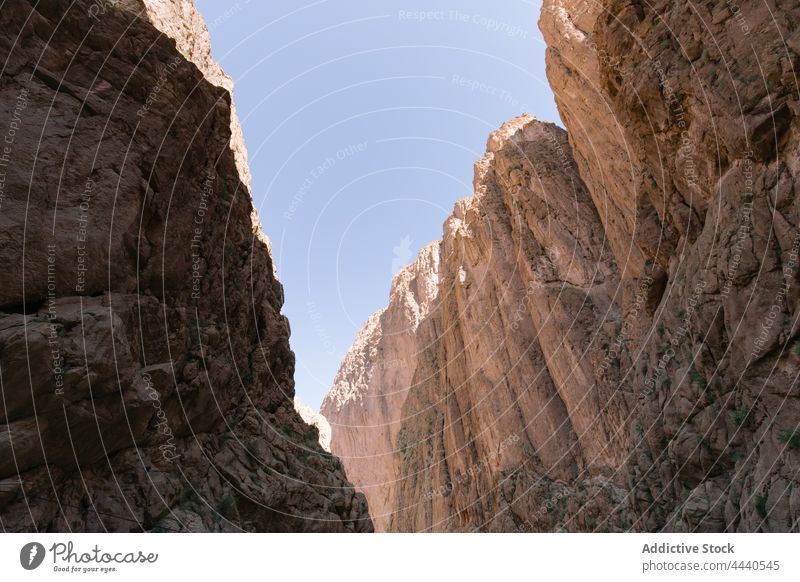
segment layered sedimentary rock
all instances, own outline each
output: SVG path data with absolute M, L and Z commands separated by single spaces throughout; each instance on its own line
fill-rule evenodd
M 294 357 L 288 346 L 289 325 L 280 313 L 284 290 L 275 278 L 269 250 L 253 214 L 246 171 L 246 155 L 231 104 L 230 84 L 209 56 L 207 30 L 189 2 L 10 1 L 0 10 L 0 49 L 5 67 L 0 78 L 0 132 L 6 137 L 0 170 L 0 266 L 4 274 L 0 287 L 0 523 L 2 531 L 370 531 L 365 499 L 347 483 L 339 461 L 319 447 L 317 430 L 305 424 L 292 406 Z
M 398 443 L 402 408 L 410 388 L 418 357 L 416 338 L 417 327 L 427 315 L 438 290 L 439 246 L 437 241 L 422 249 L 414 262 L 397 273 L 392 281 L 388 306 L 370 317 L 359 332 L 353 345 L 344 358 L 330 391 L 324 400 L 321 411 L 332 424 L 332 451 L 342 459 L 348 475 L 366 495 L 376 531 L 387 530 L 395 498 L 395 480 L 399 470 Z
M 800 531 L 800 386 L 800 338 L 798 276 L 800 269 L 800 211 L 797 194 L 799 9 L 796 3 L 768 1 L 763 4 L 546 0 L 539 24 L 548 44 L 548 74 L 570 142 L 554 127 L 526 120 L 512 122 L 490 138 L 488 155 L 477 165 L 475 197 L 460 203 L 444 227 L 437 299 L 418 328 L 415 372 L 401 414 L 391 530 L 630 529 L 650 531 Z

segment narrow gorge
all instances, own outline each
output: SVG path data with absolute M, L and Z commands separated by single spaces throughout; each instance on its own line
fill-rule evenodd
M 366 496 L 377 531 L 609 531 L 800 532 L 800 296 L 798 292 L 800 236 L 797 67 L 800 57 L 797 3 L 777 0 L 737 4 L 728 0 L 698 4 L 628 0 L 545 0 L 538 23 L 547 44 L 547 72 L 565 129 L 524 116 L 508 122 L 489 137 L 486 156 L 475 164 L 474 196 L 458 203 L 444 225 L 442 241 L 431 244 L 392 283 L 388 306 L 367 320 L 345 359 L 321 410 L 332 426 L 331 452 L 342 458 L 348 477 Z
M 208 28 L 191 0 L 5 0 L 0 11 L 0 271 L 0 532 L 800 532 L 800 174 L 799 7 L 796 1 L 543 0 L 538 22 L 547 46 L 547 74 L 564 128 L 524 114 L 489 134 L 485 155 L 474 163 L 473 195 L 456 203 L 437 239 L 391 280 L 387 305 L 364 322 L 317 414 L 295 398 L 295 361 L 281 282 L 252 200 L 248 155 L 233 99 L 233 83 L 212 56 Z

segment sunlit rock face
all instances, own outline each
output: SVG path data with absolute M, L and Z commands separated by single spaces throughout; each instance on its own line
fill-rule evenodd
M 539 23 L 547 44 L 548 76 L 567 132 L 527 118 L 514 119 L 490 137 L 487 155 L 476 165 L 475 196 L 457 204 L 441 240 L 436 298 L 417 327 L 412 379 L 396 385 L 405 395 L 394 444 L 396 472 L 386 482 L 394 501 L 386 529 L 404 531 L 534 530 L 753 531 L 799 531 L 800 495 L 797 479 L 800 444 L 798 274 L 800 267 L 797 118 L 798 6 L 782 3 L 714 3 L 545 0 Z M 341 454 L 358 458 L 358 449 L 348 445 Z M 364 368 L 382 360 L 379 352 Z
M 317 444 L 318 431 L 304 423 L 293 407 L 294 357 L 288 345 L 289 325 L 280 312 L 284 296 L 251 203 L 244 145 L 231 104 L 230 81 L 211 58 L 207 30 L 191 2 L 9 1 L 0 12 L 0 54 L 6 64 L 0 86 L 0 133 L 14 137 L 3 154 L 0 217 L 0 368 L 2 395 L 0 414 L 0 524 L 7 531 L 372 531 L 365 501 L 346 480 L 340 463 Z
M 405 311 L 401 375 L 381 376 L 374 384 L 353 382 L 355 396 L 323 409 L 333 425 L 333 451 L 343 457 L 349 477 L 369 495 L 370 485 L 392 497 L 386 528 L 393 531 L 524 530 L 620 528 L 626 512 L 620 469 L 627 447 L 625 395 L 616 390 L 616 368 L 600 368 L 615 325 L 601 325 L 603 317 L 619 318 L 611 298 L 618 287 L 617 266 L 603 240 L 603 228 L 570 156 L 564 130 L 526 116 L 510 121 L 490 136 L 485 157 L 475 165 L 475 196 L 459 202 L 444 226 L 444 238 L 431 247 L 438 250 L 437 274 L 425 280 L 436 284 L 420 320 Z M 363 455 L 359 438 L 376 426 L 393 428 L 382 450 L 394 453 L 383 463 L 383 488 L 362 480 L 347 464 Z M 366 325 L 351 353 L 362 355 L 343 364 L 350 377 L 361 380 L 372 368 L 387 369 L 387 351 L 362 339 L 386 336 L 374 316 Z M 402 393 L 401 409 L 382 395 Z M 369 506 L 379 529 L 382 525 L 371 497 Z M 340 440 L 338 424 L 348 424 L 347 437 Z M 396 281 L 388 309 L 398 302 Z M 420 259 L 409 268 L 416 273 Z
M 402 408 L 411 385 L 418 354 L 416 339 L 416 328 L 427 315 L 438 290 L 439 242 L 423 248 L 414 262 L 397 273 L 392 281 L 388 307 L 372 315 L 363 326 L 342 363 L 332 388 L 323 402 L 322 412 L 332 425 L 331 451 L 342 459 L 348 476 L 367 497 L 376 531 L 386 531 L 395 499 L 395 479 L 399 469 L 397 436 L 400 429 Z
M 625 423 L 629 403 L 624 392 L 618 390 L 618 369 L 606 361 L 606 349 L 613 341 L 619 314 L 612 300 L 618 288 L 617 266 L 605 242 L 601 222 L 570 156 L 565 132 L 556 126 L 524 116 L 511 121 L 489 137 L 486 156 L 475 165 L 474 196 L 458 203 L 443 229 L 437 302 L 418 330 L 420 353 L 411 391 L 404 405 L 398 495 L 390 528 L 401 531 L 515 531 L 620 529 L 627 520 L 621 469 L 627 446 Z
M 318 440 L 319 444 L 325 451 L 330 453 L 331 431 L 330 425 L 324 415 L 315 412 L 308 406 L 304 404 L 295 396 L 294 403 L 294 407 L 305 423 L 317 429 L 319 435 Z

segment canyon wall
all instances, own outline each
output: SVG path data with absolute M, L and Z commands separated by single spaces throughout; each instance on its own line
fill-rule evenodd
M 430 316 L 419 325 L 419 355 L 411 389 L 403 407 L 396 502 L 390 528 L 399 531 L 514 531 L 618 529 L 625 523 L 627 511 L 620 472 L 627 440 L 625 422 L 628 406 L 625 393 L 618 390 L 617 368 L 601 366 L 619 315 L 612 300 L 618 288 L 617 266 L 604 240 L 600 221 L 572 161 L 564 130 L 523 116 L 509 122 L 489 137 L 486 156 L 475 165 L 474 196 L 456 204 L 453 215 L 446 221 L 442 243 L 438 295 Z
M 318 431 L 304 423 L 294 409 L 294 357 L 288 346 L 289 324 L 280 312 L 284 296 L 251 203 L 244 144 L 232 105 L 231 83 L 211 57 L 207 30 L 191 2 L 154 0 L 113 2 L 9 0 L 0 13 L 0 54 L 5 65 L 0 80 L 0 131 L 5 139 L 0 168 L 0 363 L 0 530 L 14 531 L 372 531 L 364 497 L 346 481 L 340 461 L 318 446 Z
M 514 120 L 490 137 L 487 155 L 476 165 L 475 196 L 457 204 L 443 231 L 437 296 L 416 332 L 416 357 L 407 364 L 414 371 L 400 417 L 395 456 L 397 472 L 385 481 L 395 500 L 387 529 L 401 531 L 535 530 L 748 531 L 800 531 L 800 330 L 798 280 L 800 253 L 796 68 L 800 51 L 797 3 L 769 0 L 761 4 L 563 0 L 545 0 L 539 23 L 547 44 L 547 72 L 568 136 L 556 127 L 525 118 Z M 338 417 L 328 414 L 333 426 L 333 448 L 346 457 L 360 454 L 337 436 Z
M 305 423 L 317 429 L 319 436 L 318 441 L 320 445 L 326 452 L 330 452 L 331 428 L 325 416 L 320 413 L 315 412 L 312 408 L 304 404 L 295 396 L 294 403 L 294 407 Z
M 438 290 L 439 242 L 423 248 L 414 262 L 397 273 L 392 281 L 388 306 L 370 317 L 359 332 L 353 345 L 346 355 L 334 380 L 334 384 L 322 404 L 321 412 L 332 424 L 331 451 L 341 458 L 349 478 L 358 483 L 368 500 L 371 515 L 377 531 L 386 531 L 394 504 L 395 480 L 399 470 L 397 452 L 402 408 L 410 388 L 417 360 L 416 330 L 419 324 L 427 315 Z
M 394 531 L 520 531 L 621 529 L 628 518 L 621 469 L 628 440 L 625 424 L 628 406 L 625 394 L 617 389 L 618 367 L 601 365 L 621 319 L 613 300 L 619 285 L 618 268 L 604 240 L 601 223 L 572 161 L 565 132 L 556 126 L 524 116 L 511 121 L 489 137 L 486 156 L 475 165 L 475 196 L 459 202 L 444 227 L 444 240 L 431 246 L 439 251 L 438 271 L 427 278 L 436 285 L 428 297 L 427 314 L 410 326 L 403 320 L 403 351 L 364 348 L 368 342 L 358 341 L 343 365 L 352 397 L 322 408 L 333 428 L 332 450 L 343 457 L 349 476 L 367 493 L 376 528 Z M 363 426 L 392 427 L 379 453 L 393 457 L 380 463 L 383 470 L 366 482 L 349 466 L 350 458 L 375 457 L 374 451 L 364 455 Z M 393 503 L 385 516 L 377 517 L 370 487 Z M 358 338 L 380 337 L 373 317 L 362 330 Z M 402 374 L 374 377 L 372 369 L 401 368 Z M 341 392 L 345 375 L 341 372 L 333 390 Z M 393 292 L 389 308 L 399 302 Z M 372 384 L 361 381 L 372 373 Z
M 797 531 L 800 527 L 800 431 L 798 307 L 799 204 L 796 188 L 798 168 L 798 88 L 796 74 L 800 44 L 797 2 L 767 1 L 760 3 L 715 2 L 698 5 L 660 1 L 646 3 L 616 0 L 600 2 L 546 1 L 539 24 L 548 42 L 548 73 L 588 189 L 631 202 L 621 216 L 632 225 L 630 246 L 645 265 L 631 270 L 629 289 L 635 288 L 635 276 L 660 298 L 657 307 L 628 336 L 629 384 L 638 397 L 631 423 L 632 448 L 628 465 L 629 483 L 639 516 L 637 528 L 701 531 Z M 602 105 L 607 122 L 591 123 L 579 106 L 586 99 Z M 634 311 L 634 293 L 628 292 L 623 304 L 626 312 Z M 605 223 L 611 239 L 616 231 L 622 228 Z

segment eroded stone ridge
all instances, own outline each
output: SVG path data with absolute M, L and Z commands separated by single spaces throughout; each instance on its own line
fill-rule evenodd
M 392 281 L 388 307 L 372 315 L 363 326 L 343 361 L 330 391 L 323 402 L 322 412 L 331 422 L 332 436 L 331 445 L 333 453 L 341 457 L 349 477 L 359 483 L 359 490 L 366 494 L 376 531 L 386 531 L 394 503 L 398 463 L 397 452 L 402 408 L 412 381 L 418 355 L 416 328 L 427 315 L 438 290 L 439 246 L 437 241 L 422 249 L 414 262 L 397 273 Z
M 511 121 L 489 137 L 486 156 L 475 165 L 475 195 L 458 203 L 444 227 L 437 299 L 429 317 L 418 327 L 421 354 L 403 413 L 398 493 L 391 528 L 402 531 L 515 531 L 619 529 L 627 518 L 622 474 L 627 438 L 625 419 L 630 402 L 618 387 L 618 370 L 612 365 L 602 366 L 606 347 L 613 341 L 619 314 L 611 299 L 618 289 L 617 266 L 607 246 L 597 213 L 571 159 L 565 132 L 556 126 L 524 116 Z
M 379 389 L 352 389 L 357 396 L 325 411 L 333 426 L 333 449 L 347 462 L 362 455 L 356 439 L 340 437 L 340 418 L 349 415 L 348 434 L 361 434 L 363 425 L 382 425 L 388 410 L 396 421 L 392 449 L 394 471 L 379 490 L 390 492 L 392 504 L 385 527 L 394 531 L 507 531 L 619 529 L 628 517 L 621 468 L 628 438 L 625 429 L 626 395 L 618 390 L 615 366 L 599 366 L 619 324 L 601 325 L 605 316 L 616 322 L 620 316 L 612 300 L 619 284 L 616 264 L 604 240 L 602 225 L 571 157 L 564 130 L 525 116 L 510 121 L 489 137 L 486 155 L 475 166 L 475 196 L 459 202 L 444 226 L 444 239 L 434 246 L 439 252 L 434 294 L 412 337 L 404 337 L 403 378 L 380 377 Z M 364 378 L 367 368 L 387 368 L 386 350 L 373 349 L 362 360 L 343 363 L 351 377 Z M 398 390 L 403 396 L 401 412 L 380 395 Z M 375 337 L 375 321 L 369 320 L 359 337 Z M 362 488 L 360 474 L 348 468 L 348 475 Z M 372 516 L 381 525 L 370 497 Z

